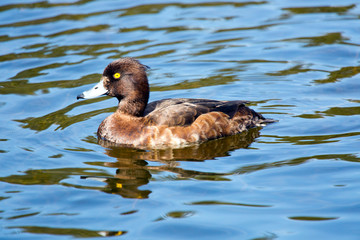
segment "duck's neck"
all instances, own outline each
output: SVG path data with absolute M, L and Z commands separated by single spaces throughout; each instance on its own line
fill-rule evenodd
M 134 93 L 130 96 L 128 96 L 120 100 L 119 101 L 118 110 L 120 113 L 138 117 L 142 117 L 144 113 L 144 111 L 147 105 L 149 96 L 149 93 L 145 94 L 138 94 L 138 95 Z

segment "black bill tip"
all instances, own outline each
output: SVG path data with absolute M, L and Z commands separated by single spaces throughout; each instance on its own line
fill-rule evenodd
M 84 94 L 82 93 L 77 96 L 77 100 L 82 99 L 84 99 Z

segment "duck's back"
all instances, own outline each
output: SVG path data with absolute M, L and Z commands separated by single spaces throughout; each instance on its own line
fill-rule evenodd
M 202 99 L 166 99 L 150 103 L 145 110 L 143 118 L 144 129 L 141 135 L 146 136 L 146 141 L 152 145 L 180 145 L 195 142 L 202 142 L 208 140 L 236 134 L 253 127 L 259 126 L 265 123 L 273 122 L 273 119 L 266 119 L 260 114 L 245 106 L 246 101 L 222 101 Z
M 226 114 L 230 119 L 234 117 L 237 112 L 242 108 L 249 109 L 243 104 L 247 101 L 223 101 L 204 99 L 198 99 L 179 98 L 175 99 L 165 99 L 149 103 L 146 108 L 144 114 L 144 118 L 150 123 L 156 125 L 177 126 L 184 126 L 191 125 L 200 115 L 205 114 L 211 112 L 221 112 Z M 254 114 L 260 119 L 265 119 L 259 114 L 257 114 L 253 111 L 248 112 L 240 111 L 244 114 Z

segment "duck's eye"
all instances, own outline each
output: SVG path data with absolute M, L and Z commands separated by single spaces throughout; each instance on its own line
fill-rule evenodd
M 116 73 L 112 76 L 116 79 L 119 79 L 121 75 L 119 74 L 121 73 Z

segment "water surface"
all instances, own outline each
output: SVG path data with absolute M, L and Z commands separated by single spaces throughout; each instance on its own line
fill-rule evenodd
M 359 239 L 360 113 L 359 43 L 360 6 L 356 0 L 290 1 L 286 0 L 252 1 L 113 1 L 88 0 L 23 1 L 3 0 L 0 4 L 0 67 L 2 75 L 0 82 L 0 186 L 1 239 L 61 239 L 115 236 L 126 239 Z M 113 60 L 125 56 L 135 57 L 152 69 L 148 71 L 151 87 L 151 101 L 172 97 L 211 98 L 221 100 L 249 100 L 251 108 L 280 122 L 237 135 L 181 149 L 143 150 L 102 145 L 97 141 L 96 130 L 101 121 L 116 109 L 117 100 L 107 97 L 76 102 L 76 96 L 98 82 L 104 67 Z

